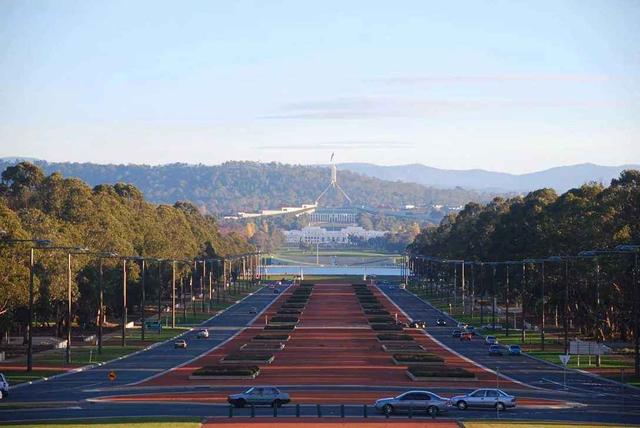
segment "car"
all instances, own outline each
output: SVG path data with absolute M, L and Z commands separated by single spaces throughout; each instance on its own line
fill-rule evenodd
M 197 338 L 204 339 L 209 338 L 209 332 L 207 329 L 203 329 L 197 332 Z
M 510 395 L 499 389 L 478 389 L 468 394 L 451 397 L 451 404 L 461 410 L 465 410 L 471 407 L 477 407 L 494 408 L 500 411 L 504 411 L 508 408 L 512 408 L 516 407 L 516 397 Z
M 503 354 L 502 347 L 499 345 L 490 345 L 488 353 L 489 353 L 489 356 L 502 356 Z
M 474 335 L 476 335 L 477 334 L 476 329 L 474 326 L 467 326 L 465 329 L 465 331 Z
M 276 288 L 273 289 L 273 294 L 279 294 L 280 291 Z
M 464 329 L 469 325 L 467 324 L 462 322 L 458 322 L 456 327 L 459 329 L 463 330 Z
M 452 331 L 452 337 L 455 338 L 460 338 L 462 333 L 461 330 L 456 329 Z
M 249 311 L 249 314 L 257 314 L 257 308 L 255 307 L 251 307 Z
M 279 407 L 290 402 L 290 398 L 289 394 L 285 393 L 274 387 L 269 386 L 267 387 L 252 387 L 239 394 L 232 394 L 228 396 L 227 401 L 232 405 L 239 408 L 249 405 L 250 406 L 264 406 Z
M 383 398 L 376 401 L 374 405 L 377 410 L 386 415 L 390 415 L 394 413 L 414 411 L 418 412 L 425 411 L 432 416 L 446 412 L 451 407 L 451 403 L 449 399 L 439 396 L 433 392 L 421 390 L 415 390 L 406 392 L 395 397 Z
M 414 321 L 410 323 L 410 327 L 413 328 L 418 328 L 423 329 L 427 328 L 427 324 L 426 321 L 420 320 L 414 320 Z
M 473 334 L 468 332 L 461 332 L 460 339 L 462 341 L 471 341 L 473 336 Z
M 396 325 L 401 327 L 404 328 L 408 328 L 409 326 L 410 325 L 406 323 L 401 321 L 396 321 Z
M 437 318 L 436 325 L 441 326 L 446 326 L 447 324 L 446 320 L 441 318 L 439 318 L 438 320 Z
M 486 336 L 485 340 L 485 344 L 490 345 L 494 345 L 498 344 L 498 340 L 493 336 Z
M 520 356 L 522 353 L 520 345 L 509 345 L 507 349 L 509 355 L 514 356 Z
M 176 349 L 180 348 L 185 349 L 187 348 L 187 344 L 186 340 L 182 339 L 178 340 L 177 339 L 174 343 L 174 349 Z
M 6 378 L 3 373 L 0 373 L 0 399 L 8 398 L 9 384 Z

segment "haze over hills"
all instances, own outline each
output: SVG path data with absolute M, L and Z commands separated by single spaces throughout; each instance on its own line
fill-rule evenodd
M 172 204 L 177 201 L 190 201 L 206 212 L 218 214 L 231 214 L 241 211 L 253 212 L 265 209 L 277 209 L 281 207 L 313 203 L 330 181 L 330 168 L 320 166 L 288 165 L 278 163 L 230 162 L 212 166 L 201 165 L 173 164 L 156 166 L 140 165 L 106 165 L 87 163 L 52 163 L 44 161 L 34 161 L 47 175 L 58 171 L 66 177 L 78 177 L 92 186 L 122 182 L 131 183 L 140 189 L 148 200 L 157 203 Z M 398 183 L 365 176 L 349 171 L 338 171 L 339 183 L 349 195 L 355 204 L 373 207 L 398 208 L 408 205 L 427 206 L 435 204 L 459 206 L 471 201 L 483 202 L 491 199 L 496 193 L 470 191 L 463 189 L 439 189 L 414 183 Z M 0 161 L 0 172 L 16 162 L 16 158 Z M 323 200 L 323 204 L 341 204 L 340 200 Z
M 450 170 L 435 168 L 420 164 L 416 164 L 392 166 L 383 166 L 366 163 L 345 163 L 338 165 L 341 169 L 355 172 L 368 176 L 385 180 L 417 183 L 438 188 L 452 188 L 459 187 L 484 191 L 509 192 L 525 192 L 541 188 L 553 188 L 559 193 L 591 181 L 601 182 L 607 185 L 625 169 L 640 169 L 640 165 L 603 166 L 589 163 L 567 166 L 562 166 L 536 172 L 523 174 L 513 174 L 488 171 L 480 169 L 464 170 Z

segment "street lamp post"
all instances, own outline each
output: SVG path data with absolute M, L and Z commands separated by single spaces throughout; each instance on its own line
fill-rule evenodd
M 545 349 L 545 262 L 549 260 L 546 259 L 525 259 L 524 262 L 534 264 L 534 265 L 539 263 L 541 267 L 541 323 L 541 350 L 544 351 Z

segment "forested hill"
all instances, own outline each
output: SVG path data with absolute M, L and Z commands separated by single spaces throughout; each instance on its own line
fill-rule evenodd
M 331 170 L 327 167 L 289 165 L 276 163 L 230 162 L 215 166 L 176 164 L 158 166 L 136 165 L 103 165 L 88 163 L 52 163 L 41 161 L 32 161 L 49 174 L 58 171 L 68 177 L 77 177 L 92 185 L 122 182 L 130 183 L 140 189 L 148 200 L 158 203 L 173 203 L 178 200 L 189 201 L 209 213 L 230 213 L 240 211 L 252 211 L 313 202 L 329 183 Z M 428 204 L 462 205 L 471 201 L 489 201 L 493 195 L 488 193 L 482 194 L 462 189 L 438 189 L 416 184 L 385 181 L 346 171 L 339 171 L 339 182 L 357 205 L 397 207 L 407 204 L 421 205 Z M 0 171 L 16 162 L 1 161 Z

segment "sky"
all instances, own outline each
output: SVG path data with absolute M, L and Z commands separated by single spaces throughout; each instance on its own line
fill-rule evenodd
M 235 160 L 313 164 L 328 163 L 333 151 L 337 162 L 367 162 L 385 165 L 416 163 L 447 169 L 479 168 L 520 174 L 556 166 L 588 162 L 610 165 L 640 163 L 640 0 L 564 1 L 311 1 L 192 1 L 0 0 L 0 156 L 27 156 L 53 161 L 162 164 L 177 162 L 215 164 Z

